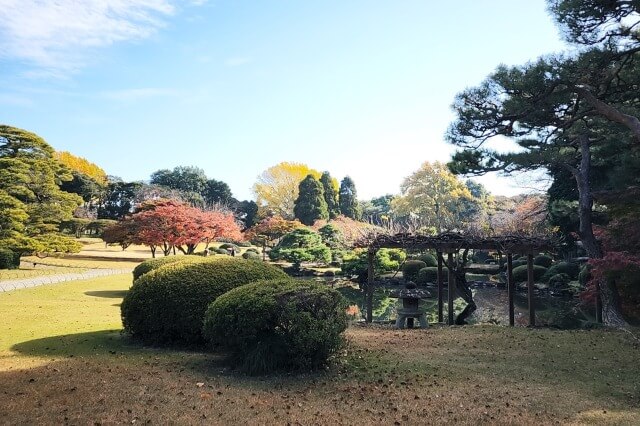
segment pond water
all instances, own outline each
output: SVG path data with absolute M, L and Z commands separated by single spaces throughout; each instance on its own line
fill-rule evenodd
M 584 327 L 595 321 L 594 308 L 583 304 L 577 297 L 561 297 L 542 292 L 535 295 L 536 319 L 536 325 L 554 327 L 565 329 Z M 473 288 L 474 298 L 478 308 L 469 319 L 469 324 L 480 323 L 491 323 L 501 325 L 508 325 L 508 297 L 506 289 L 493 286 L 482 286 Z M 391 288 L 377 288 L 374 293 L 373 310 L 373 321 L 388 322 L 395 321 L 397 306 L 402 303 L 390 296 Z M 336 287 L 352 304 L 348 312 L 359 319 L 364 317 L 365 309 L 363 294 L 357 287 L 346 285 Z M 515 310 L 515 324 L 523 326 L 528 325 L 529 312 L 526 292 L 517 292 L 514 298 Z M 430 322 L 437 322 L 437 289 L 429 289 L 433 297 L 429 299 L 423 299 L 420 305 L 425 307 Z M 466 304 L 462 299 L 458 298 L 454 303 L 455 314 L 460 313 Z M 444 314 L 445 320 L 447 315 L 447 296 L 446 289 L 443 296 L 444 302 Z

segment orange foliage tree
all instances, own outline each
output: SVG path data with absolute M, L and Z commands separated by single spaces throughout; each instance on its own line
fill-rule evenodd
M 174 248 L 179 250 L 185 254 L 193 254 L 200 243 L 206 243 L 206 245 L 218 238 L 225 238 L 237 240 L 243 239 L 240 228 L 231 212 L 222 209 L 205 211 L 174 200 L 161 200 L 144 204 L 137 212 L 121 221 L 117 224 L 105 230 L 108 240 L 104 241 L 122 244 L 128 242 L 150 246 L 153 258 L 159 246 L 164 255 L 169 255 Z

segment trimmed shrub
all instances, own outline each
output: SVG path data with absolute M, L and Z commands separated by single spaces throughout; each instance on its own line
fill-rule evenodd
M 184 262 L 198 262 L 204 260 L 199 256 L 165 256 L 167 257 L 156 258 L 147 260 L 141 263 L 134 268 L 133 273 L 133 280 L 135 281 L 141 276 L 151 271 L 159 268 L 163 266 L 175 263 Z
M 216 347 L 229 352 L 233 364 L 242 370 L 251 374 L 259 374 L 285 369 L 306 370 L 318 368 L 326 364 L 330 356 L 340 349 L 343 343 L 342 332 L 347 328 L 346 301 L 338 292 L 323 285 L 308 281 L 272 280 L 241 286 L 222 295 L 209 305 L 205 315 L 203 333 L 206 339 Z
M 231 253 L 228 250 L 220 248 L 217 248 L 212 251 L 217 254 L 229 255 Z
M 6 249 L 0 249 L 0 269 L 15 269 L 19 268 L 20 262 L 20 253 L 13 252 L 12 250 Z
M 305 228 L 299 228 L 285 235 L 279 243 L 269 253 L 271 260 L 284 260 L 298 265 L 303 262 L 311 262 L 313 261 L 328 264 L 331 260 L 331 250 L 322 241 L 321 236 L 317 233 Z
M 564 273 L 559 273 L 552 276 L 551 277 L 548 282 L 549 286 L 553 288 L 562 288 L 567 286 L 571 280 L 570 276 L 568 274 Z
M 427 266 L 426 263 L 420 260 L 410 260 L 405 262 L 402 268 L 403 276 L 406 281 L 417 281 L 419 271 Z
M 425 263 L 427 268 L 428 267 L 437 267 L 437 261 L 436 257 L 428 253 L 423 253 L 415 258 L 415 260 L 419 260 Z
M 580 271 L 580 267 L 577 263 L 567 262 L 558 262 L 550 267 L 544 277 L 548 279 L 557 274 L 567 274 L 570 278 L 570 280 L 574 280 L 578 278 Z
M 417 283 L 421 284 L 432 283 L 437 283 L 437 273 L 438 267 L 426 267 L 421 269 L 420 269 L 418 274 Z M 443 267 L 443 272 L 442 277 L 444 282 L 448 281 L 448 269 L 445 267 Z
M 553 261 L 553 260 L 550 256 L 544 255 L 537 255 L 539 256 L 535 256 L 533 261 L 534 265 L 542 266 L 543 267 L 548 268 L 552 265 Z
M 242 258 L 252 260 L 262 260 L 262 255 L 261 255 L 256 252 L 252 251 L 248 251 L 242 254 Z
M 248 252 L 252 252 L 258 254 L 260 254 L 259 250 L 257 248 L 253 247 L 249 248 L 245 251 L 245 253 Z
M 220 244 L 219 249 L 230 250 L 239 251 L 239 247 L 237 245 L 230 243 L 225 243 L 221 245 Z
M 527 265 L 524 265 L 513 268 L 513 277 L 515 282 L 526 282 L 528 278 L 528 269 Z M 540 281 L 547 271 L 547 268 L 538 265 L 534 265 L 533 269 L 534 275 L 534 281 Z
M 207 306 L 219 296 L 232 288 L 259 280 L 276 279 L 286 279 L 287 275 L 277 267 L 261 262 L 249 261 L 239 258 L 204 258 L 199 262 L 179 262 L 148 272 L 136 280 L 122 302 L 121 311 L 124 330 L 134 337 L 153 344 L 174 344 L 178 343 L 197 344 L 202 342 L 202 323 Z

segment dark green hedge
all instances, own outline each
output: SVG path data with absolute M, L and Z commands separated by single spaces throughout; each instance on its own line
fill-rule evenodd
M 426 263 L 420 260 L 407 260 L 403 265 L 402 270 L 403 274 L 403 278 L 407 281 L 412 281 L 416 282 L 418 279 L 418 275 L 419 271 L 427 266 Z
M 202 323 L 207 306 L 220 295 L 233 288 L 259 280 L 278 279 L 286 279 L 287 275 L 279 269 L 265 263 L 230 257 L 215 257 L 213 258 L 198 258 L 203 260 L 196 263 L 177 262 L 147 273 L 136 280 L 122 302 L 121 311 L 124 330 L 134 337 L 153 344 L 197 344 L 202 342 Z
M 336 291 L 324 285 L 308 281 L 272 280 L 238 287 L 217 298 L 208 308 L 205 317 L 203 334 L 211 344 L 230 353 L 232 362 L 242 370 L 251 374 L 259 374 L 283 369 L 306 370 L 321 367 L 343 344 L 342 332 L 347 328 L 346 300 Z
M 515 282 L 526 282 L 528 279 L 528 269 L 527 265 L 523 265 L 517 267 L 513 269 L 513 277 Z M 540 281 L 543 277 L 547 271 L 547 268 L 537 265 L 533 266 L 534 277 L 534 281 Z
M 13 252 L 12 250 L 6 249 L 0 249 L 0 269 L 15 269 L 19 268 L 20 262 L 20 253 Z
M 437 273 L 438 267 L 427 267 L 419 270 L 418 276 L 417 283 L 421 284 L 432 283 L 437 283 Z M 448 282 L 448 269 L 444 266 L 442 276 L 443 282 Z

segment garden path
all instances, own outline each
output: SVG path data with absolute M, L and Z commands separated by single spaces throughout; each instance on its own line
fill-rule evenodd
M 133 269 L 91 269 L 91 270 L 75 273 L 67 273 L 55 275 L 42 276 L 29 278 L 6 280 L 0 281 L 0 292 L 4 292 L 9 291 L 49 284 L 54 284 L 64 282 L 86 279 L 119 274 L 130 273 Z

